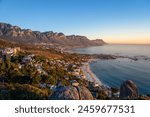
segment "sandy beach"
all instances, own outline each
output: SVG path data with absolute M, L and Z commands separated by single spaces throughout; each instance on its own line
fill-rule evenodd
M 101 85 L 99 86 L 104 85 L 102 83 L 91 70 L 89 65 L 90 63 L 91 62 L 96 60 L 90 59 L 89 61 L 85 63 L 82 67 L 83 74 L 87 77 L 85 78 L 91 82 L 94 82 L 96 84 Z

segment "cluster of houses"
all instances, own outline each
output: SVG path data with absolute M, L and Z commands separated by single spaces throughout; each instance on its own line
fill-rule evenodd
M 41 88 L 48 88 L 54 91 L 55 91 L 57 87 L 61 86 L 61 81 L 58 81 L 57 85 L 53 85 L 44 83 L 41 83 L 39 84 Z M 75 80 L 70 80 L 71 85 L 75 87 L 79 86 L 79 83 Z
M 79 79 L 86 80 L 86 76 L 85 75 L 82 71 L 83 70 L 81 64 L 85 64 L 86 63 L 77 62 L 79 61 L 75 62 L 69 62 L 71 61 L 66 62 L 65 60 L 55 60 L 54 59 L 46 61 L 50 63 L 48 64 L 52 67 L 58 65 L 56 66 L 61 67 L 70 74 Z M 26 64 L 30 65 L 35 67 L 40 74 L 44 75 L 48 75 L 46 71 L 43 69 L 42 64 L 44 64 L 40 61 L 37 61 L 34 59 L 35 55 L 33 55 L 35 54 L 27 55 L 23 58 L 22 59 L 22 64 L 21 62 L 19 68 L 21 68 Z M 16 56 L 18 52 L 22 51 L 21 50 L 20 47 L 16 47 L 12 48 L 5 48 L 0 50 L 0 59 L 3 60 L 9 59 L 13 56 Z M 44 83 L 40 83 L 41 88 L 45 88 L 48 87 L 53 90 L 58 86 L 56 84 L 56 86 Z M 71 85 L 76 87 L 80 84 L 75 80 L 71 80 L 69 81 Z M 64 76 L 64 79 L 68 80 L 70 79 L 66 76 Z
M 9 59 L 13 56 L 17 55 L 17 53 L 21 51 L 20 47 L 15 47 L 13 48 L 5 48 L 0 50 L 0 60 L 4 60 Z
M 86 79 L 86 77 L 83 73 L 82 71 L 82 67 L 79 65 L 84 63 L 74 62 L 74 63 L 63 61 L 65 60 L 51 60 L 50 62 L 51 66 L 53 66 L 58 65 L 56 66 L 61 67 L 70 74 L 74 76 L 79 79 Z M 64 78 L 67 79 L 67 78 L 68 77 Z
M 16 47 L 12 48 L 5 48 L 0 50 L 0 61 L 3 61 L 7 59 L 11 59 L 12 56 L 17 56 L 17 54 L 21 51 L 20 47 Z M 25 56 L 22 60 L 22 64 L 18 66 L 20 67 L 18 68 L 22 68 L 23 65 L 26 64 L 34 65 L 38 72 L 42 74 L 48 74 L 42 69 L 41 64 L 35 62 L 33 58 L 33 57 L 36 55 L 33 54 Z
M 44 49 L 48 49 L 46 50 L 53 49 L 57 51 L 57 52 L 64 53 L 65 52 L 65 48 L 64 47 L 60 47 L 60 45 L 57 46 L 56 44 L 48 43 L 34 43 L 34 46 L 35 44 L 37 48 L 41 48 L 42 47 Z
M 22 64 L 28 64 L 35 67 L 38 72 L 43 75 L 47 75 L 46 71 L 44 70 L 43 70 L 42 66 L 42 62 L 35 61 L 34 57 L 36 56 L 33 54 L 31 54 L 26 56 L 22 59 Z
M 72 62 L 66 62 L 63 60 L 50 60 L 49 62 L 51 66 L 53 66 L 58 65 L 56 66 L 61 67 L 70 74 L 79 79 L 83 79 L 82 80 L 86 79 L 86 77 L 82 71 L 82 67 L 78 64 L 82 64 L 78 62 L 70 63 Z M 48 88 L 52 90 L 54 90 L 58 87 L 61 86 L 61 81 L 59 81 L 56 86 L 54 85 L 52 85 L 44 83 L 40 83 L 41 88 Z M 69 79 L 67 76 L 64 76 L 64 80 L 65 78 L 67 81 L 68 79 L 71 85 L 75 87 L 79 86 L 79 82 L 78 84 L 77 80 L 70 80 Z
M 48 61 L 50 66 L 53 67 L 53 66 L 57 66 L 62 68 L 70 74 L 77 78 L 78 79 L 80 79 L 85 80 L 86 78 L 85 74 L 82 72 L 82 68 L 81 64 L 85 64 L 86 63 L 77 62 L 79 61 L 75 62 L 68 61 L 66 62 L 67 61 L 56 59 L 58 60 L 52 59 Z M 41 88 L 45 88 L 47 87 L 53 90 L 56 90 L 54 89 L 58 86 L 61 86 L 61 80 L 56 86 L 44 83 L 40 83 Z M 79 84 L 76 80 L 71 80 L 69 81 L 71 85 L 76 87 L 80 85 Z M 39 64 L 41 65 L 36 65 L 35 63 L 36 67 L 41 68 L 42 68 L 42 63 Z M 64 76 L 64 79 L 68 80 L 70 79 L 66 76 Z

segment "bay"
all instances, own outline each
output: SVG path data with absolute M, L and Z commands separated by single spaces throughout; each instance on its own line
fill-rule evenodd
M 150 94 L 150 45 L 106 45 L 102 46 L 98 46 L 85 48 L 79 48 L 73 49 L 73 52 L 85 54 L 105 54 L 118 55 L 132 57 L 136 57 L 139 59 L 136 61 L 126 58 L 120 58 L 113 60 L 100 60 L 90 63 L 90 67 L 92 71 L 102 83 L 111 87 L 114 87 L 119 88 L 122 82 L 126 80 L 131 80 L 135 82 L 136 83 L 141 94 Z

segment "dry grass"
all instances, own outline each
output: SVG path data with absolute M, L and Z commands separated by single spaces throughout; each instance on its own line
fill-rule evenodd
M 57 54 L 51 53 L 45 50 L 46 51 L 42 50 L 28 50 L 28 52 L 29 52 L 36 55 L 44 57 L 50 59 L 61 59 L 63 57 L 61 55 Z

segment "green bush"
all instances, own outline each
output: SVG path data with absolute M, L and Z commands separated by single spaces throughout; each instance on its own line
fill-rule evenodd
M 98 96 L 97 99 L 104 100 L 106 100 L 108 97 L 104 90 L 102 90 L 98 92 Z
M 43 89 L 43 90 L 33 86 L 26 84 L 20 85 L 22 84 L 8 84 L 4 83 L 6 84 L 0 84 L 0 99 L 4 100 L 8 100 L 6 99 L 11 100 L 38 100 L 47 99 L 47 98 L 50 94 L 51 96 L 53 92 L 49 90 L 45 89 Z

